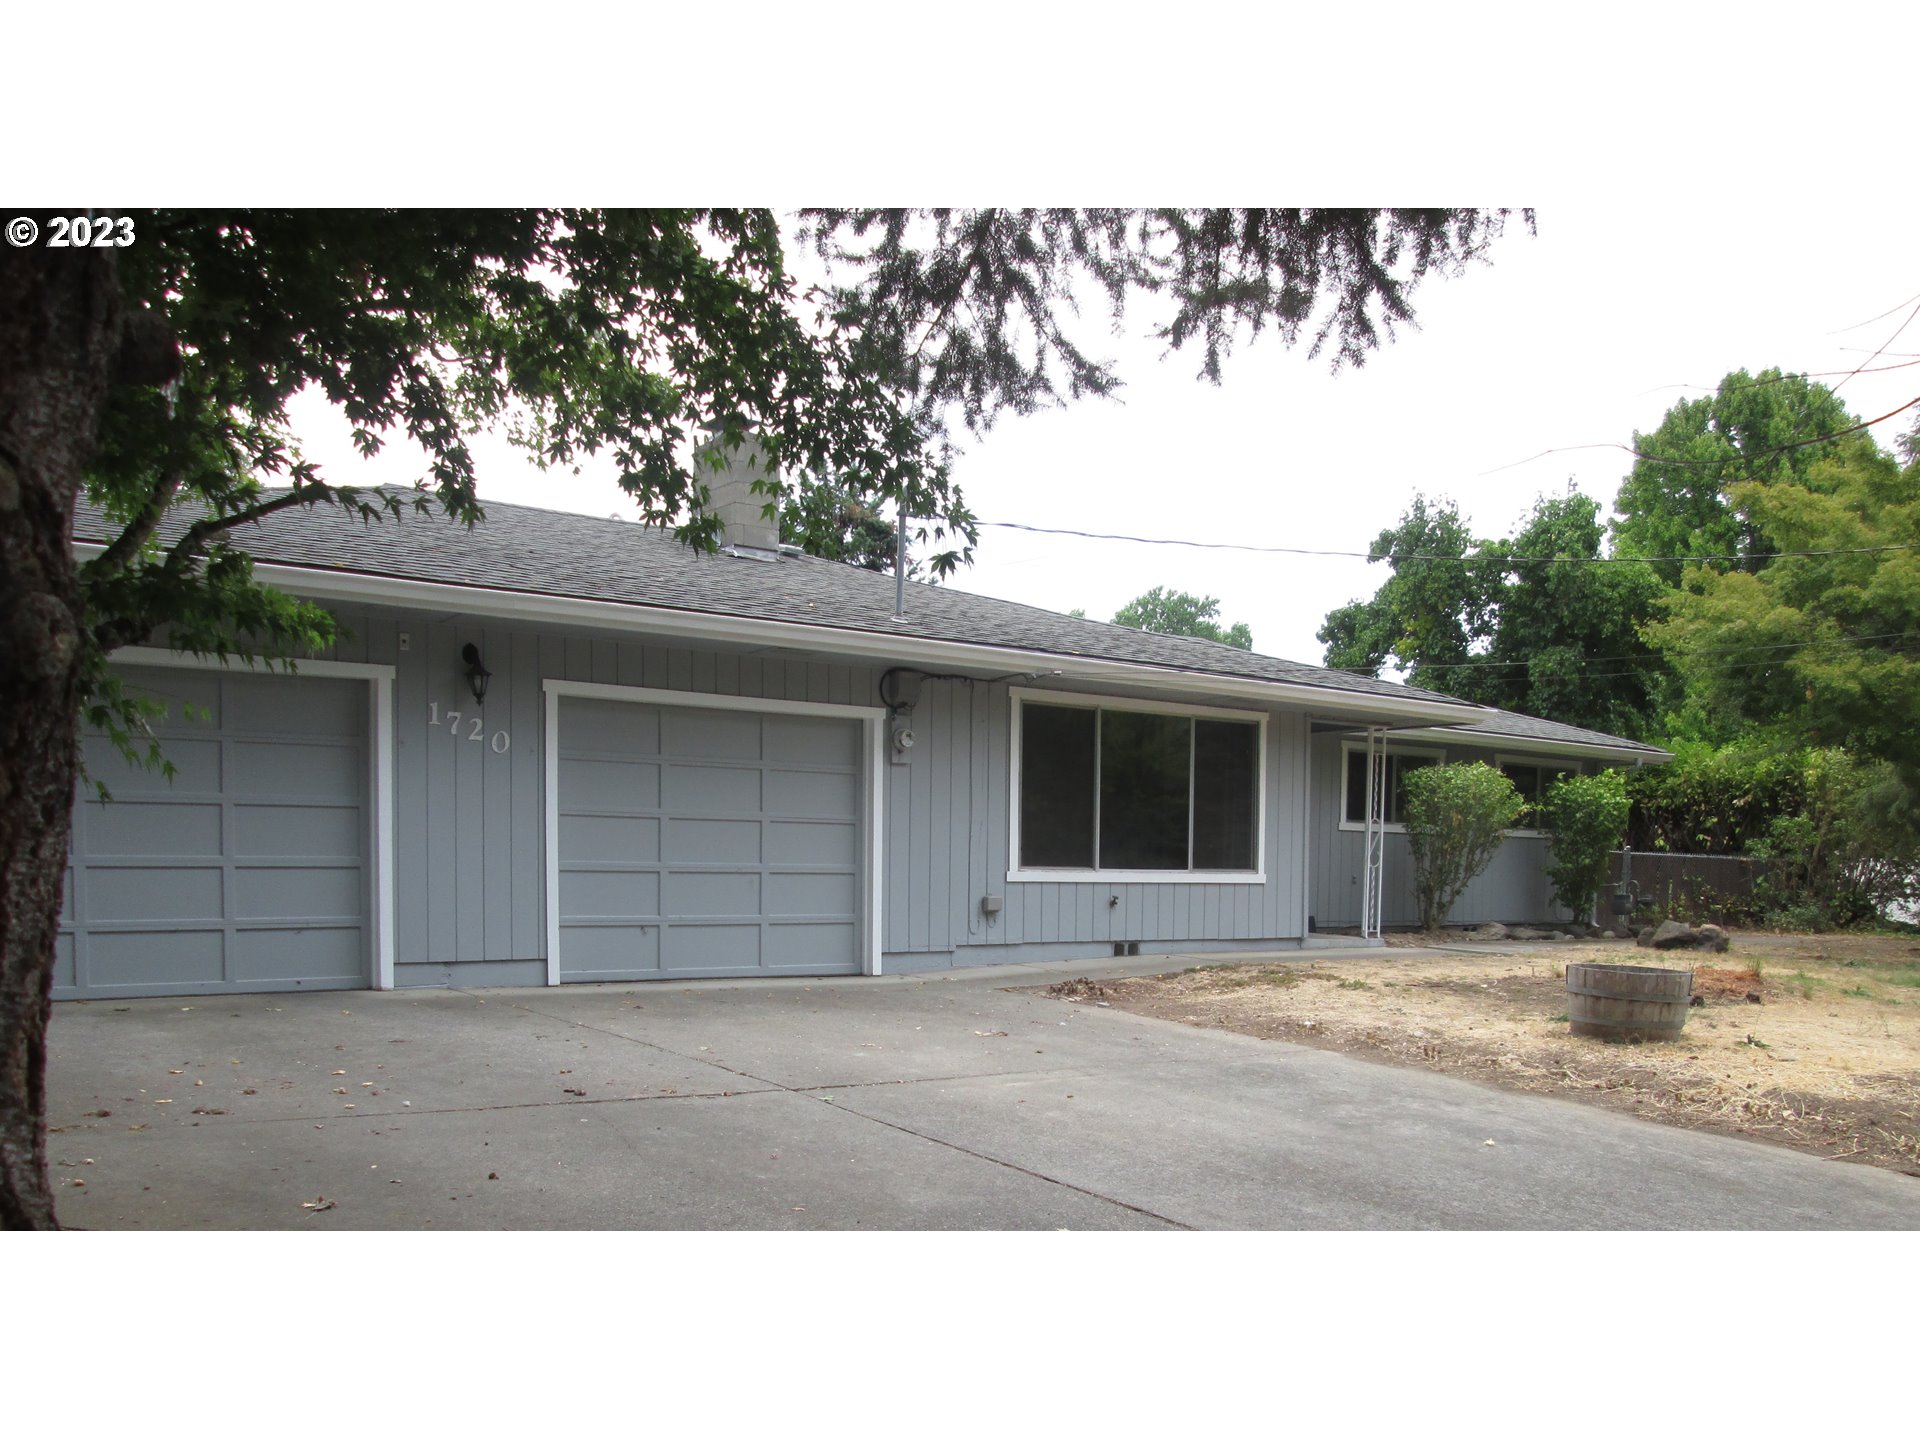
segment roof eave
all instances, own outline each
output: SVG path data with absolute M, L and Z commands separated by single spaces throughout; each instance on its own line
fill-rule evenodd
M 1489 714 L 1481 707 L 1365 693 L 1292 682 L 1243 677 L 1032 649 L 971 643 L 778 619 L 734 616 L 705 611 L 374 575 L 362 572 L 255 561 L 253 574 L 264 583 L 316 600 L 456 611 L 505 619 L 581 625 L 701 641 L 744 643 L 827 651 L 876 662 L 922 661 L 943 666 L 1036 672 L 1039 676 L 1265 704 L 1284 703 L 1327 714 L 1390 722 L 1471 723 Z M 104 547 L 77 541 L 75 550 L 94 553 Z
M 1514 753 L 1572 756 L 1650 764 L 1666 763 L 1674 758 L 1671 753 L 1657 748 L 1634 745 L 1607 745 L 1589 742 L 1559 741 L 1537 736 L 1502 735 L 1443 726 L 1417 730 L 1412 729 L 1396 732 L 1396 739 L 1428 739 Z

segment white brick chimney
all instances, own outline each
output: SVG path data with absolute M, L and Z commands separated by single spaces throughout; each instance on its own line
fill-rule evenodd
M 741 444 L 730 450 L 722 449 L 719 436 L 712 436 L 700 447 L 697 474 L 711 494 L 709 509 L 719 518 L 722 527 L 721 544 L 774 557 L 779 553 L 779 528 L 777 518 L 770 519 L 762 512 L 769 503 L 778 504 L 778 495 L 756 492 L 750 488 L 756 479 L 779 479 L 778 469 L 773 467 L 765 445 L 755 436 L 749 433 Z M 710 456 L 721 454 L 724 462 L 720 469 L 710 468 Z

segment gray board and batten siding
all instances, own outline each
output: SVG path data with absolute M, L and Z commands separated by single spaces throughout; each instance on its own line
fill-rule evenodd
M 1139 943 L 1146 952 L 1292 945 L 1305 933 L 1299 842 L 1304 822 L 1305 717 L 1296 711 L 1272 710 L 1266 728 L 1263 811 L 1266 872 L 1261 884 L 1076 878 L 1054 881 L 1010 880 L 1012 700 L 1007 683 L 928 681 L 913 716 L 916 741 L 909 763 L 886 765 L 885 968 L 891 972 L 1109 954 L 1115 942 Z M 986 914 L 979 902 L 988 895 L 1002 899 L 999 915 Z M 1124 697 L 1102 697 L 1113 708 L 1126 709 Z
M 342 634 L 323 659 L 393 666 L 393 982 L 399 986 L 542 985 L 548 981 L 543 688 L 546 680 L 842 706 L 877 706 L 880 668 L 757 650 L 647 643 L 561 627 L 336 605 Z M 1269 711 L 1263 816 L 1267 864 L 1264 884 L 1010 881 L 1009 770 L 1012 702 L 1008 682 L 929 679 L 913 714 L 916 745 L 902 764 L 862 756 L 881 786 L 881 968 L 885 973 L 1107 954 L 1115 942 L 1138 942 L 1148 952 L 1292 945 L 1306 929 L 1299 844 L 1305 812 L 1305 719 L 1295 710 Z M 471 642 L 493 674 L 484 704 L 473 703 L 460 653 Z M 1000 899 L 999 914 L 982 911 L 987 896 Z M 285 677 L 263 676 L 259 684 L 286 685 Z
M 342 610 L 350 635 L 336 651 L 343 658 L 392 656 L 396 666 L 396 919 L 398 984 L 540 984 L 545 982 L 543 686 L 549 680 L 840 706 L 877 706 L 880 668 L 753 652 L 618 640 L 499 622 Z M 903 763 L 881 762 L 881 968 L 886 973 L 1108 952 L 1116 940 L 1190 948 L 1298 938 L 1305 930 L 1297 842 L 1304 816 L 1304 718 L 1278 710 L 1268 725 L 1266 818 L 1267 884 L 1009 882 L 1010 689 L 1006 682 L 928 680 L 913 714 L 917 743 Z M 464 643 L 475 643 L 493 674 L 478 742 L 463 737 L 475 713 L 458 656 Z M 437 703 L 439 716 L 462 713 L 463 738 L 429 722 Z M 999 916 L 982 913 L 986 895 L 1002 899 Z M 490 739 L 497 729 L 511 735 L 504 753 Z
M 1352 733 L 1318 733 L 1312 737 L 1310 860 L 1311 918 L 1317 930 L 1348 928 L 1360 925 L 1365 838 L 1363 829 L 1343 822 L 1346 803 L 1346 750 L 1364 745 L 1364 736 Z M 1570 913 L 1552 903 L 1552 887 L 1546 876 L 1547 842 L 1538 835 L 1515 833 L 1506 839 L 1485 871 L 1475 878 L 1446 918 L 1453 924 L 1536 922 L 1571 919 Z M 1389 928 L 1416 927 L 1420 921 L 1412 883 L 1411 857 L 1405 831 L 1390 827 L 1383 837 L 1382 925 Z M 1497 750 L 1484 745 L 1449 744 L 1427 737 L 1401 739 L 1389 734 L 1386 749 L 1430 755 L 1447 763 L 1495 760 Z M 1596 761 L 1566 761 L 1593 770 Z
M 339 608 L 349 635 L 340 642 L 340 655 L 392 655 L 395 665 L 397 985 L 545 985 L 548 980 L 546 881 L 545 683 L 550 680 L 655 691 L 853 706 L 877 705 L 877 669 L 766 653 L 695 648 L 487 619 Z M 462 648 L 474 643 L 492 676 L 484 704 L 476 706 L 466 684 Z M 445 723 L 453 713 L 461 716 L 458 734 Z

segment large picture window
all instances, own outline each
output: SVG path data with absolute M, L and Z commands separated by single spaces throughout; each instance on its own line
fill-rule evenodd
M 1158 873 L 1256 872 L 1259 864 L 1260 721 L 1188 712 L 1054 704 L 1022 700 L 1016 710 L 1019 764 L 1016 806 L 1019 827 L 1016 868 Z

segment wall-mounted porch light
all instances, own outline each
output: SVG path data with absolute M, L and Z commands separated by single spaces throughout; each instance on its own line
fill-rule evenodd
M 463 647 L 462 658 L 467 667 L 466 674 L 467 681 L 477 703 L 483 703 L 491 676 L 490 672 L 483 665 L 479 650 L 475 644 L 469 643 Z

